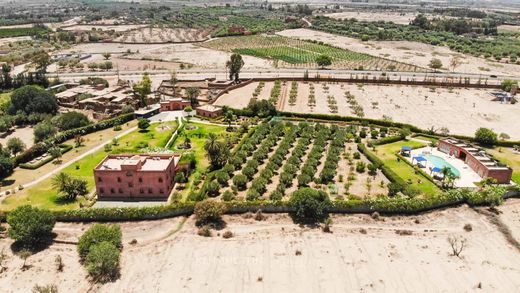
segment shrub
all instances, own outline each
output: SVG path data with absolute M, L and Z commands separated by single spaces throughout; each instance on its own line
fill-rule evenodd
M 122 241 L 122 233 L 119 225 L 113 225 L 95 224 L 87 230 L 79 239 L 77 248 L 80 256 L 83 260 L 89 253 L 91 247 L 102 242 L 107 242 L 111 244 L 117 248 L 121 247 Z
M 363 173 L 365 172 L 366 164 L 366 163 L 359 161 L 358 163 L 357 161 L 356 167 L 356 171 L 359 173 Z
M 232 232 L 228 230 L 229 231 L 225 231 L 222 236 L 223 238 L 228 239 L 233 237 L 234 236 Z
M 484 128 L 479 128 L 475 133 L 475 141 L 484 145 L 492 146 L 492 145 L 496 144 L 497 140 L 497 134 L 490 129 Z
M 233 177 L 233 183 L 238 189 L 239 190 L 245 190 L 248 180 L 248 179 L 245 175 L 239 174 Z
M 289 204 L 296 209 L 294 216 L 297 221 L 311 222 L 315 222 L 321 220 L 325 217 L 327 208 L 329 208 L 331 204 L 327 193 L 321 190 L 317 190 L 310 188 L 301 188 L 292 193 Z
M 7 222 L 9 225 L 8 235 L 13 239 L 27 245 L 33 245 L 45 242 L 51 238 L 51 234 L 56 220 L 54 215 L 50 211 L 41 209 L 27 205 L 23 205 L 10 212 L 7 216 Z
M 102 281 L 100 282 L 108 281 L 113 279 L 117 276 L 119 269 L 120 250 L 112 243 L 107 241 L 103 241 L 95 244 L 90 248 L 85 260 L 85 264 L 87 271 L 91 277 L 93 277 L 95 281 Z
M 86 126 L 86 125 L 90 124 L 90 122 L 88 118 L 83 114 L 79 112 L 78 112 L 73 111 L 62 114 L 57 118 L 56 125 L 60 130 L 67 130 Z
M 218 196 L 219 192 L 221 186 L 220 185 L 216 180 L 212 180 L 207 186 L 207 188 L 206 190 L 208 195 L 212 197 Z
M 198 229 L 197 234 L 200 236 L 206 237 L 210 237 L 212 236 L 211 227 L 207 225 L 204 226 Z
M 149 120 L 144 118 L 140 118 L 138 121 L 138 128 L 144 131 L 144 130 L 149 129 L 147 128 L 151 125 L 150 124 Z
M 227 190 L 223 193 L 222 198 L 225 201 L 231 201 L 235 199 L 235 195 L 231 191 Z
M 219 170 L 221 171 L 216 172 L 215 176 L 219 184 L 223 186 L 227 186 L 230 178 L 229 173 L 223 170 Z
M 225 212 L 225 206 L 220 202 L 213 199 L 206 199 L 195 204 L 194 213 L 197 220 L 197 224 L 200 225 L 220 222 L 222 214 Z

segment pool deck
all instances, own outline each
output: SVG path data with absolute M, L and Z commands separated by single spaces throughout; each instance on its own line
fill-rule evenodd
M 440 151 L 435 148 L 429 147 L 422 148 L 411 150 L 411 156 L 405 158 L 411 162 L 413 157 L 429 154 L 443 158 L 447 162 L 457 169 L 460 173 L 460 178 L 454 180 L 454 187 L 465 188 L 476 188 L 475 182 L 479 182 L 483 179 L 480 176 L 461 160 L 450 156 Z M 431 174 L 430 167 L 435 167 L 427 160 L 425 169 L 423 169 L 426 173 Z

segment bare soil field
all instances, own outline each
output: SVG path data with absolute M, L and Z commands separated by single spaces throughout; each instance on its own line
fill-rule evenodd
M 0 38 L 0 46 L 8 45 L 8 44 L 20 41 L 24 41 L 31 40 L 32 38 L 28 36 L 23 36 L 19 37 L 15 37 L 5 38 Z
M 149 28 L 134 29 L 115 39 L 116 42 L 131 43 L 177 43 L 202 41 L 208 39 L 210 34 L 210 30 L 193 29 L 175 28 Z
M 455 72 L 466 73 L 481 73 L 485 79 L 491 75 L 507 75 L 520 76 L 520 65 L 500 63 L 459 53 L 451 50 L 447 47 L 434 46 L 417 42 L 403 41 L 374 41 L 362 42 L 361 40 L 308 29 L 295 29 L 282 31 L 276 34 L 283 36 L 301 38 L 300 39 L 321 41 L 325 43 L 356 52 L 364 53 L 414 65 L 421 67 L 427 68 L 432 58 L 437 58 L 441 60 L 445 71 L 453 69 L 448 68 L 453 57 L 459 56 L 460 65 L 455 68 Z
M 332 233 L 324 233 L 320 229 L 295 225 L 287 215 L 268 215 L 265 221 L 257 221 L 247 216 L 225 216 L 226 229 L 214 232 L 212 238 L 198 237 L 194 219 L 190 218 L 184 223 L 184 218 L 122 224 L 124 239 L 120 278 L 112 283 L 94 285 L 88 281 L 84 268 L 80 265 L 75 244 L 54 244 L 28 258 L 29 270 L 21 271 L 22 260 L 11 253 L 9 239 L 0 239 L 0 244 L 7 256 L 4 265 L 6 269 L 0 276 L 0 291 L 5 292 L 29 292 L 34 285 L 56 284 L 60 292 L 155 292 L 178 291 L 203 292 L 286 292 L 335 292 L 358 291 L 383 292 L 411 291 L 418 292 L 468 292 L 480 289 L 484 292 L 515 292 L 520 285 L 520 251 L 509 243 L 504 235 L 488 217 L 465 206 L 411 217 L 382 217 L 375 219 L 367 215 L 333 215 Z M 58 223 L 55 231 L 59 240 L 74 241 L 89 225 Z M 447 239 L 451 236 L 466 240 L 466 246 L 459 257 L 453 256 Z M 520 211 L 520 199 L 506 202 L 498 218 L 502 219 Z M 63 272 L 56 272 L 54 260 L 57 255 L 61 256 L 65 265 Z M 227 230 L 234 232 L 234 238 L 225 239 L 220 236 Z M 137 239 L 137 245 L 128 244 L 132 239 Z M 465 224 L 472 230 L 464 231 Z
M 5 146 L 6 146 L 8 140 L 15 137 L 19 138 L 23 141 L 27 148 L 30 148 L 34 143 L 33 127 L 24 127 L 22 128 L 15 128 L 14 131 L 9 134 L 5 136 L 1 136 L 0 139 L 0 145 Z
M 520 26 L 516 25 L 501 25 L 497 27 L 500 30 L 506 30 L 510 31 L 519 32 L 520 30 Z
M 147 26 L 145 25 L 76 25 L 72 26 L 64 27 L 63 30 L 70 31 L 90 31 L 93 29 L 105 31 L 110 31 L 112 30 L 118 32 L 124 32 L 142 28 Z
M 349 19 L 354 18 L 360 21 L 370 21 L 374 22 L 383 21 L 387 22 L 389 21 L 393 22 L 397 24 L 408 24 L 416 17 L 417 13 L 389 12 L 370 12 L 348 11 L 344 11 L 346 12 L 341 12 L 325 14 L 322 16 L 324 16 L 336 19 Z
M 168 61 L 193 64 L 197 67 L 204 68 L 223 68 L 226 62 L 230 59 L 231 53 L 204 48 L 187 43 L 185 44 L 156 45 L 157 47 L 147 49 L 146 51 L 141 50 L 139 54 L 133 54 L 128 56 L 128 58 L 139 59 L 150 59 Z M 251 56 L 243 56 L 244 63 L 245 63 L 243 70 L 261 68 L 265 69 L 274 68 L 271 61 Z
M 510 135 L 512 139 L 520 139 L 520 129 L 517 121 L 520 114 L 520 104 L 504 104 L 492 101 L 494 97 L 491 90 L 434 88 L 414 86 L 344 84 L 329 84 L 327 89 L 321 84 L 314 84 L 315 89 L 316 105 L 312 107 L 308 105 L 308 84 L 300 83 L 296 102 L 292 106 L 287 99 L 280 99 L 285 103 L 277 107 L 283 111 L 305 113 L 336 114 L 346 116 L 357 116 L 345 96 L 345 92 L 350 92 L 355 98 L 364 111 L 364 117 L 376 119 L 391 119 L 397 122 L 409 123 L 425 129 L 447 127 L 452 134 L 459 134 L 472 136 L 477 128 L 482 127 L 492 128 L 497 134 L 502 132 Z M 220 97 L 215 104 L 234 107 L 247 106 L 255 88 L 256 84 L 250 84 L 242 88 L 233 91 Z M 337 101 L 337 113 L 331 110 L 327 100 L 330 95 Z M 269 91 L 263 91 L 258 99 L 269 97 Z M 272 83 L 266 83 L 266 87 L 272 87 Z

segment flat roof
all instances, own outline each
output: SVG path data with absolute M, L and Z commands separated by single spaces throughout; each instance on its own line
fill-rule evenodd
M 174 154 L 170 155 L 155 155 L 151 154 L 149 155 L 132 155 L 122 156 L 115 155 L 106 157 L 97 167 L 96 170 L 104 170 L 121 171 L 123 166 L 138 166 L 137 171 L 163 171 L 167 169 L 173 161 L 176 164 L 180 158 L 179 156 Z
M 210 112 L 214 112 L 222 110 L 222 108 L 209 104 L 205 104 L 207 105 L 203 105 L 196 108 L 197 110 L 201 110 Z

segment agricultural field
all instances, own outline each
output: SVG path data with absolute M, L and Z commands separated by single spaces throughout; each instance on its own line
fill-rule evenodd
M 432 58 L 440 59 L 443 65 L 442 71 L 453 71 L 463 73 L 481 73 L 483 77 L 488 77 L 491 75 L 507 75 L 520 76 L 520 65 L 509 63 L 500 63 L 493 60 L 473 56 L 455 51 L 445 46 L 427 44 L 415 41 L 409 41 L 405 40 L 399 41 L 380 41 L 370 40 L 364 42 L 358 39 L 348 36 L 307 29 L 295 29 L 278 32 L 277 34 L 282 36 L 320 42 L 333 46 L 353 51 L 418 66 L 418 71 L 426 71 Z M 457 58 L 459 63 L 454 69 L 450 64 L 453 58 Z M 403 71 L 401 67 L 397 67 L 395 71 Z
M 105 156 L 109 154 L 155 152 L 153 151 L 164 150 L 163 148 L 177 127 L 177 122 L 162 122 L 152 124 L 147 131 L 136 130 L 119 139 L 115 139 L 103 149 L 97 151 L 66 167 L 62 172 L 87 181 L 89 190 L 94 190 L 94 180 L 93 171 L 95 167 Z M 0 210 L 11 210 L 23 204 L 28 204 L 52 210 L 68 210 L 77 208 L 86 201 L 83 197 L 79 197 L 77 201 L 63 201 L 52 186 L 52 178 L 48 178 L 37 185 L 17 192 L 5 198 L 0 204 Z
M 341 12 L 337 12 L 324 14 L 322 15 L 331 18 L 340 20 L 347 19 L 352 19 L 354 18 L 360 21 L 376 22 L 380 21 L 384 21 L 386 22 L 390 21 L 394 23 L 399 24 L 407 25 L 416 17 L 417 13 L 405 12 L 392 12 L 388 11 L 382 12 L 374 12 L 352 11 L 345 11 Z
M 520 139 L 520 130 L 517 126 L 517 118 L 520 114 L 520 104 L 508 104 L 492 101 L 495 97 L 492 90 L 485 90 L 458 88 L 453 89 L 415 86 L 379 85 L 372 85 L 337 83 L 303 83 L 298 84 L 298 90 L 294 101 L 290 104 L 290 84 L 282 85 L 281 93 L 275 104 L 279 110 L 289 112 L 331 114 L 379 119 L 384 119 L 416 125 L 424 129 L 447 127 L 451 134 L 459 134 L 473 136 L 477 128 L 484 127 L 492 129 L 498 133 L 507 133 L 513 140 Z M 255 88 L 255 84 L 249 84 L 242 88 L 236 89 L 222 96 L 216 101 L 216 105 L 226 105 L 232 107 L 237 107 L 248 104 L 253 95 Z M 270 93 L 267 89 L 273 86 L 273 82 L 267 82 L 257 99 L 268 99 Z
M 373 22 L 359 21 L 350 19 L 344 20 L 338 20 L 331 18 L 318 16 L 312 19 L 313 29 L 335 34 L 344 35 L 364 40 L 383 41 L 407 41 L 446 46 L 457 52 L 488 59 L 492 59 L 505 63 L 517 63 L 518 59 L 517 53 L 520 49 L 520 40 L 514 35 L 499 33 L 495 34 L 497 35 L 480 33 L 474 35 L 469 33 L 459 33 L 453 28 L 445 28 L 443 20 L 439 20 L 437 29 L 428 29 L 415 25 L 405 25 L 388 22 Z M 482 22 L 477 22 L 472 24 L 465 23 L 465 29 L 471 29 L 473 24 L 482 24 L 479 28 L 483 31 Z
M 215 178 L 209 182 L 207 191 L 208 195 L 221 198 L 226 201 L 231 199 L 246 200 L 256 200 L 263 199 L 278 200 L 287 199 L 290 194 L 301 187 L 310 187 L 327 191 L 332 198 L 358 198 L 382 196 L 386 196 L 388 180 L 360 153 L 356 149 L 356 144 L 353 140 L 361 141 L 366 139 L 358 136 L 365 136 L 366 130 L 353 126 L 344 126 L 322 124 L 296 123 L 280 121 L 272 121 L 263 123 L 256 127 L 251 136 L 247 137 L 233 155 L 226 166 L 215 174 Z
M 182 43 L 203 41 L 209 38 L 211 31 L 207 29 L 174 28 L 156 28 L 149 27 L 145 28 L 135 29 L 126 32 L 121 36 L 114 39 L 115 42 L 130 43 Z
M 16 28 L 1 28 L 0 31 L 0 38 L 20 37 L 21 36 L 30 36 L 42 34 L 49 32 L 49 30 L 45 28 L 41 27 L 20 27 Z
M 327 45 L 295 39 L 278 36 L 244 36 L 242 37 L 232 37 L 217 39 L 201 44 L 201 46 L 212 49 L 226 51 L 268 59 L 273 59 L 276 67 L 302 68 L 300 67 L 316 68 L 316 58 L 321 55 L 326 55 L 332 58 L 332 63 L 331 68 L 379 70 L 393 68 L 394 70 L 398 68 L 404 71 L 413 71 L 415 67 L 394 61 L 392 61 Z
M 146 25 L 92 25 L 88 24 L 90 25 L 76 25 L 64 27 L 62 29 L 66 31 L 89 31 L 96 30 L 107 31 L 124 32 L 132 30 L 140 29 L 141 28 L 146 27 Z

